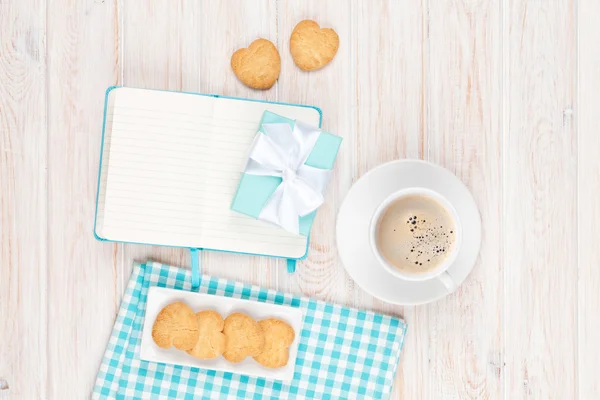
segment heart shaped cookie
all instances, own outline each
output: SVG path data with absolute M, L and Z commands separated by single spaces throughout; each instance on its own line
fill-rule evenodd
M 323 67 L 333 60 L 339 47 L 339 38 L 336 32 L 330 28 L 320 28 L 319 24 L 311 20 L 305 20 L 298 23 L 295 27 L 291 35 L 290 42 L 290 51 L 297 66 L 303 70 L 310 71 L 318 69 Z
M 287 364 L 289 357 L 289 346 L 294 342 L 295 333 L 292 327 L 285 322 L 277 319 L 272 318 L 260 321 L 259 324 L 264 333 L 265 339 L 265 344 L 262 352 L 253 358 L 260 364 L 269 368 L 280 368 Z
M 204 359 L 208 359 L 215 358 L 221 355 L 225 349 L 226 339 L 225 335 L 222 333 L 224 326 L 224 321 L 221 315 L 215 311 L 210 310 L 199 312 L 196 315 L 198 323 L 199 333 L 198 341 L 192 349 L 187 351 L 187 353 L 197 358 Z
M 198 324 L 196 316 L 192 310 L 184 303 L 180 302 L 175 302 L 167 306 L 160 311 L 155 320 L 152 330 L 152 337 L 154 341 L 159 347 L 164 348 L 176 347 L 178 349 L 186 351 L 192 349 L 198 340 L 199 334 Z
M 227 338 L 226 342 L 226 346 L 223 357 L 229 361 L 235 363 L 241 362 L 248 356 L 257 356 L 263 349 L 265 341 L 264 334 L 259 324 L 253 318 L 241 313 L 232 313 L 225 319 L 223 332 Z
M 271 88 L 279 77 L 281 66 L 281 62 L 279 52 L 273 43 L 265 39 L 257 39 L 247 48 L 243 48 L 236 51 L 231 58 L 231 66 L 235 74 L 242 83 L 249 87 L 262 90 Z

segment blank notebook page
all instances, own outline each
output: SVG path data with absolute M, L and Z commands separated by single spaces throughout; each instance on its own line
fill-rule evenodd
M 268 110 L 291 119 L 298 119 L 318 127 L 320 120 L 319 112 L 312 108 L 188 94 L 128 88 L 116 88 L 109 93 L 106 118 L 96 226 L 96 234 L 106 240 L 220 250 L 294 258 L 299 258 L 306 253 L 307 240 L 305 236 L 292 234 L 279 227 L 231 211 L 230 206 L 245 164 L 249 147 L 257 131 L 263 112 Z

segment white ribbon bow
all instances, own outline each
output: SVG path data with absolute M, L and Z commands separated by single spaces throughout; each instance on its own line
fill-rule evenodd
M 330 176 L 330 171 L 311 167 L 304 164 L 314 147 L 320 135 L 320 130 L 296 120 L 293 131 L 288 123 L 262 124 L 264 134 L 260 133 L 256 137 L 250 152 L 249 159 L 244 173 L 254 175 L 282 177 L 282 181 L 267 202 L 259 215 L 259 219 L 274 223 L 293 233 L 299 234 L 299 218 L 308 215 L 319 207 L 324 201 L 323 194 Z

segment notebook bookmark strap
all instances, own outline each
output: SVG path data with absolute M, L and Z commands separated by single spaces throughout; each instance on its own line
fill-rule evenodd
M 296 269 L 296 260 L 294 259 L 287 259 L 287 271 L 290 273 L 294 273 Z
M 192 248 L 190 249 L 191 253 L 192 275 L 192 288 L 197 288 L 200 286 L 201 264 L 201 249 Z

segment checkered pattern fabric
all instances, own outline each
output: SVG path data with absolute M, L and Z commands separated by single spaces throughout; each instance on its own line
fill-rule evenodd
M 194 290 L 198 292 L 298 307 L 302 310 L 304 318 L 293 380 L 288 383 L 216 371 L 142 361 L 139 356 L 141 338 L 148 288 L 152 286 L 191 290 L 191 271 L 154 263 L 135 266 L 123 299 L 97 378 L 93 394 L 93 399 L 278 399 L 282 398 L 307 399 L 317 398 L 324 399 L 353 398 L 384 399 L 389 397 L 407 326 L 402 320 L 388 316 L 349 308 L 208 276 L 202 276 L 200 287 Z

